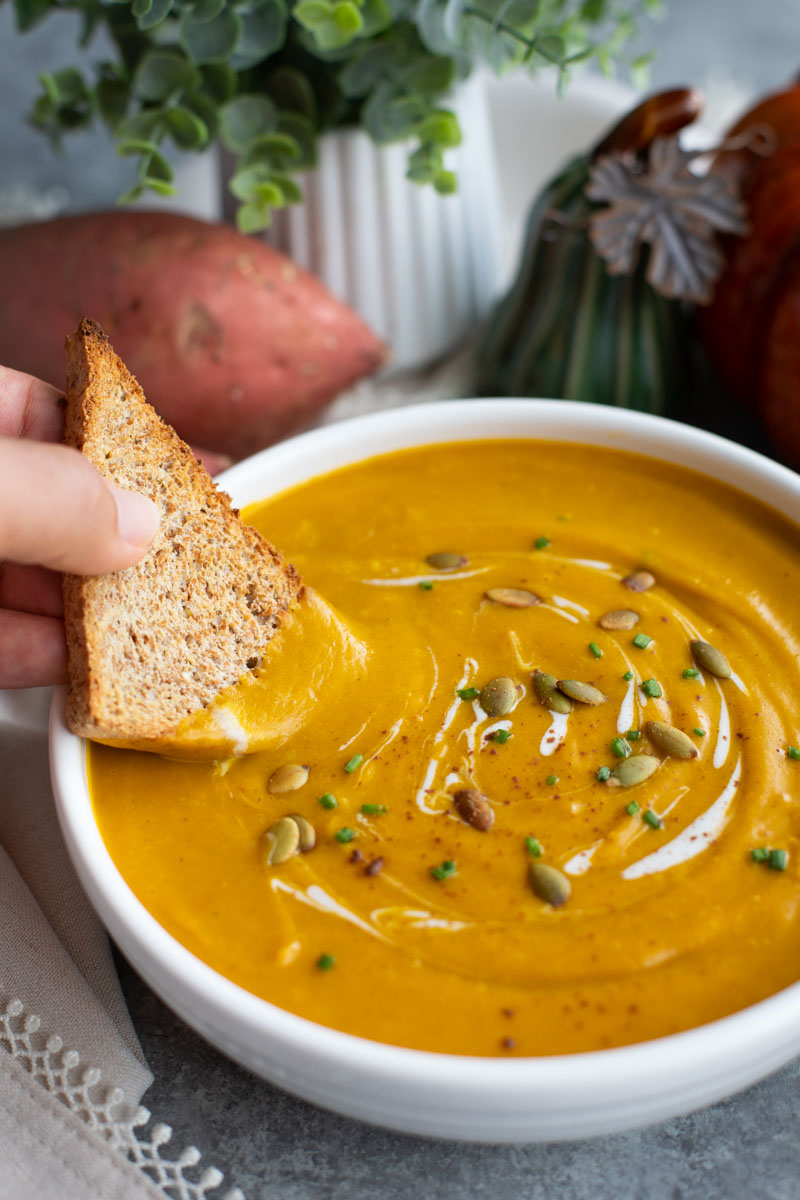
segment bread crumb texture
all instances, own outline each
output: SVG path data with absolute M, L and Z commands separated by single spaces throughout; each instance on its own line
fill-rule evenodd
M 298 573 L 256 530 L 244 524 L 192 451 L 146 401 L 141 387 L 114 352 L 100 326 L 85 318 L 67 342 L 66 443 L 80 450 L 101 473 L 117 485 L 150 496 L 161 508 L 162 523 L 151 548 L 137 565 L 105 576 L 64 576 L 64 596 L 71 683 L 66 718 L 72 731 L 80 736 L 125 739 L 162 737 L 261 661 L 266 645 L 304 589 Z

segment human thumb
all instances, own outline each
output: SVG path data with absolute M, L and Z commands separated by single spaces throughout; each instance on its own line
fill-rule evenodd
M 35 564 L 79 574 L 102 574 L 131 566 L 144 555 L 159 526 L 160 514 L 154 502 L 135 492 L 121 489 L 104 478 L 77 450 L 62 446 L 0 437 L 0 559 Z

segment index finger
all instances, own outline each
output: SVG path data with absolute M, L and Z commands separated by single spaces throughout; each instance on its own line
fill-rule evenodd
M 56 388 L 32 376 L 0 366 L 0 436 L 32 439 L 40 441 L 58 442 L 62 439 L 64 426 L 63 393 Z

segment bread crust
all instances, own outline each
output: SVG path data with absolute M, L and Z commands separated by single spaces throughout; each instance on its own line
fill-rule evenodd
M 65 575 L 63 586 L 70 680 L 66 719 L 74 734 L 106 740 L 152 739 L 170 735 L 182 720 L 201 708 L 257 664 L 285 615 L 301 597 L 304 586 L 297 572 L 256 530 L 242 523 L 228 496 L 218 489 L 190 449 L 147 403 L 140 385 L 115 353 L 99 324 L 86 318 L 67 342 L 66 443 L 82 452 L 102 475 L 121 487 L 148 495 L 161 508 L 161 525 L 150 549 L 139 563 L 124 570 L 101 576 Z

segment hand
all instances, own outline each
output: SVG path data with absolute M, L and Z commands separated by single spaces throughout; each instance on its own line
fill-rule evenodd
M 57 389 L 30 376 L 0 367 L 0 687 L 27 687 L 63 682 L 67 677 L 67 658 L 59 571 L 97 575 L 131 566 L 142 557 L 157 531 L 160 515 L 156 505 L 144 496 L 118 488 L 103 478 L 77 450 L 56 444 L 63 436 L 63 398 Z

